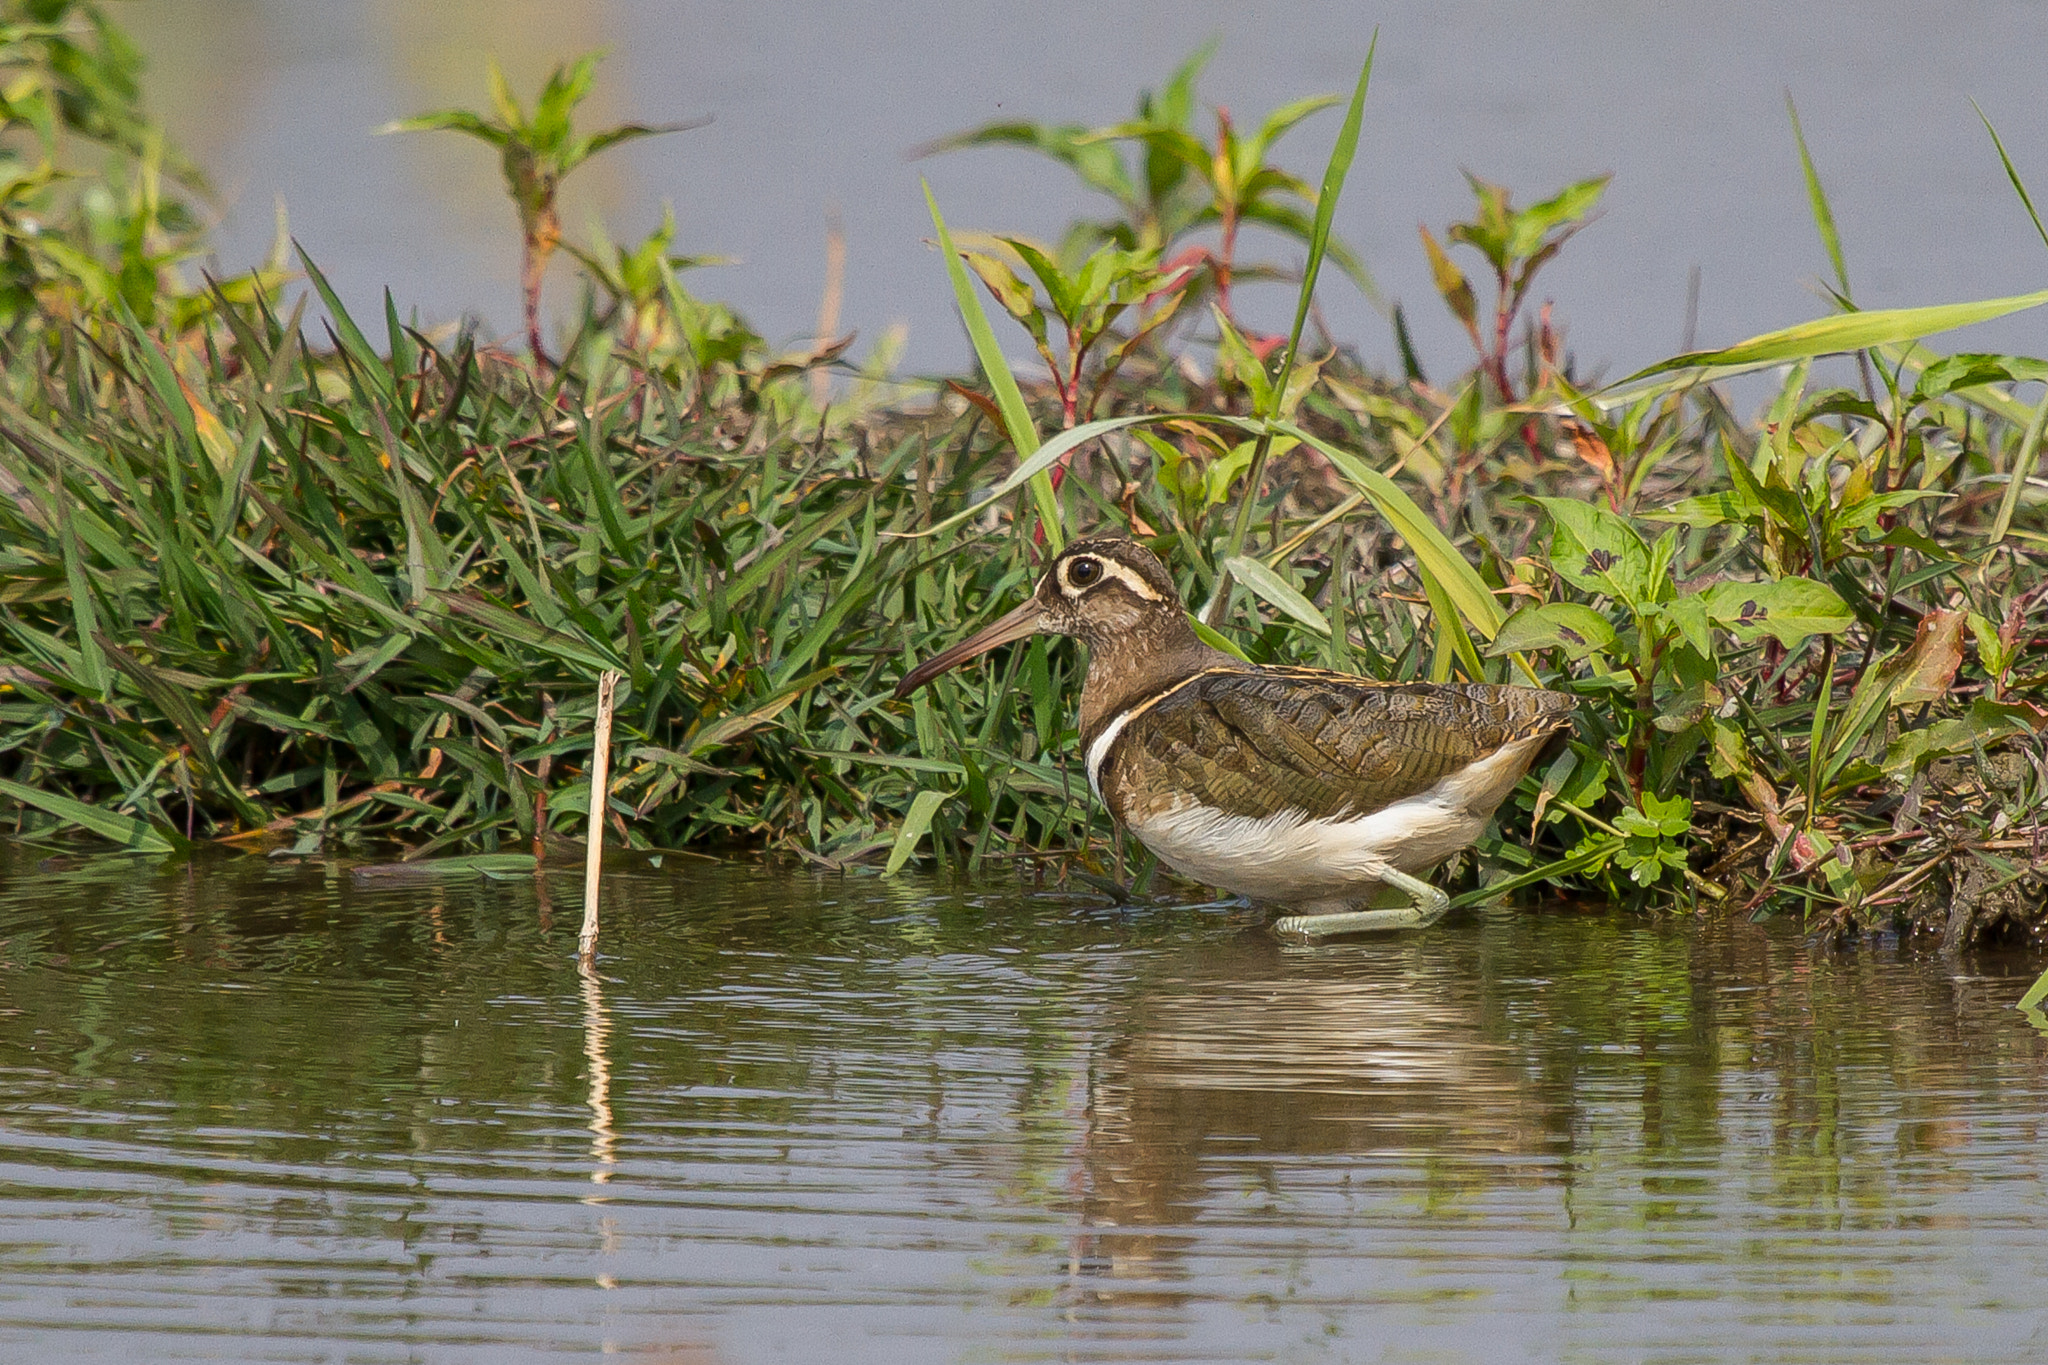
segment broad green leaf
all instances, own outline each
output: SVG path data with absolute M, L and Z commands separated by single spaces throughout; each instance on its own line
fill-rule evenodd
M 1794 577 L 1759 583 L 1722 582 L 1710 586 L 1702 596 L 1709 618 L 1716 624 L 1730 630 L 1747 642 L 1767 634 L 1789 647 L 1815 634 L 1838 634 L 1854 623 L 1854 614 L 1831 587 L 1810 579 Z
M 1737 494 L 1723 492 L 1687 498 L 1661 511 L 1640 513 L 1646 520 L 1702 527 L 1708 527 L 1746 520 L 1750 513 Z
M 1698 595 L 1682 595 L 1670 601 L 1657 604 L 1648 610 L 1653 618 L 1667 621 L 1676 628 L 1687 643 L 1705 659 L 1712 660 L 1715 656 L 1708 614 L 1703 600 Z
M 1532 259 L 1545 245 L 1545 238 L 1556 229 L 1578 224 L 1592 211 L 1612 176 L 1602 175 L 1570 185 L 1551 198 L 1529 206 L 1513 215 L 1507 246 L 1509 257 L 1520 260 Z
M 1553 524 L 1552 566 L 1560 576 L 1586 592 L 1605 594 L 1636 608 L 1646 605 L 1651 595 L 1651 554 L 1640 536 L 1624 519 L 1603 507 L 1570 499 L 1535 498 Z
M 1937 758 L 1981 750 L 2008 738 L 2032 734 L 2039 717 L 2028 707 L 1994 702 L 1979 696 L 1962 715 L 1905 732 L 1890 744 L 1880 766 L 1893 781 L 1903 784 Z
M 1959 353 L 1941 357 L 1922 370 L 1913 388 L 1911 400 L 1916 405 L 1947 395 L 1957 390 L 1972 389 L 1991 384 L 2048 380 L 2048 362 L 2023 357 L 1995 354 Z
M 1613 626 L 1597 612 L 1579 603 L 1554 602 L 1526 608 L 1507 618 L 1485 652 L 1494 657 L 1512 652 L 1556 648 L 1564 650 L 1568 659 L 1581 659 L 1596 653 L 1615 651 L 1617 640 Z

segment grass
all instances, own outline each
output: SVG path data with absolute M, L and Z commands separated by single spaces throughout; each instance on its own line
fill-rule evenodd
M 1073 761 L 1076 651 L 1039 637 L 899 704 L 888 694 L 906 665 L 1016 602 L 1062 535 L 1127 527 L 1161 550 L 1208 626 L 1244 655 L 1397 676 L 1536 680 L 1586 698 L 1572 751 L 1530 781 L 1455 878 L 1468 900 L 1549 882 L 1646 906 L 1799 914 L 1832 932 L 1917 923 L 1960 941 L 2039 930 L 2047 773 L 2043 498 L 2032 492 L 2048 364 L 2025 356 L 1942 356 L 1922 338 L 2043 296 L 1894 312 L 1843 312 L 1725 349 L 1674 357 L 1601 392 L 1557 364 L 1548 320 L 1525 329 L 1518 376 L 1489 325 L 1470 374 L 1446 385 L 1376 375 L 1305 331 L 1313 282 L 1366 97 L 1363 73 L 1300 240 L 1309 254 L 1292 336 L 1266 339 L 1240 329 L 1215 281 L 1181 272 L 1209 311 L 1161 297 L 1175 243 L 1027 256 L 1029 283 L 981 252 L 974 269 L 1015 322 L 1068 324 L 1045 381 L 1011 374 L 962 258 L 947 256 L 986 374 L 892 393 L 851 372 L 826 410 L 811 379 L 840 349 L 773 355 L 733 312 L 688 292 L 666 236 L 586 258 L 591 294 L 553 359 L 405 326 L 394 302 L 366 329 L 301 262 L 333 322 L 318 338 L 274 288 L 221 289 L 144 321 L 123 306 L 14 328 L 0 361 L 0 806 L 17 838 L 41 843 L 79 832 L 162 856 L 210 843 L 283 855 L 568 857 L 589 829 L 591 737 L 599 677 L 619 672 L 611 822 L 634 849 L 767 849 L 822 865 L 1039 865 L 1146 888 L 1153 871 L 1095 807 Z M 1587 196 L 1560 195 L 1523 211 L 1479 181 L 1482 219 L 1444 237 L 1479 250 L 1518 301 Z M 1739 419 L 1715 382 L 1765 366 L 1782 377 L 1760 420 Z M 1857 353 L 1868 384 L 1832 386 L 1813 359 Z M 1438 270 L 1450 307 L 1471 296 L 1460 272 Z

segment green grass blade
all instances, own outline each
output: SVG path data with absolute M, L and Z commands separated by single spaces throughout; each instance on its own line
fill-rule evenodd
M 945 531 L 977 515 L 988 507 L 1000 501 L 1026 482 L 1043 479 L 1045 473 L 1059 458 L 1091 440 L 1110 432 L 1146 424 L 1163 424 L 1176 420 L 1205 420 L 1208 414 L 1153 414 L 1102 419 L 1062 431 L 1048 440 L 1013 471 L 993 492 L 959 512 L 919 531 L 890 533 L 906 539 L 924 538 Z
M 929 184 L 921 181 L 957 304 L 981 366 L 987 376 L 1007 432 L 1020 459 L 1027 459 L 1038 451 L 1042 441 L 1019 386 L 997 342 L 975 286 L 955 247 Z M 1041 466 L 1031 477 L 1031 492 L 1052 552 L 1057 553 L 1064 543 L 1062 516 L 1050 479 Z
M 103 700 L 108 696 L 110 677 L 104 653 L 99 643 L 99 623 L 96 607 L 72 520 L 69 496 L 60 479 L 53 488 L 59 502 L 60 526 L 65 573 L 78 640 L 80 679 L 95 696 Z
M 2042 220 L 2033 203 L 1996 130 L 1973 99 L 1972 105 L 1978 114 L 1993 142 L 2010 181 L 2043 241 L 2048 246 L 2048 228 L 2044 228 Z
M 1297 298 L 1297 307 L 1278 377 L 1272 389 L 1276 411 L 1258 414 L 1269 419 L 1284 415 L 1282 409 L 1324 256 L 1328 251 L 1332 221 L 1342 186 L 1355 155 L 1377 40 L 1376 29 L 1319 190 L 1307 257 Z M 1225 561 L 1239 559 L 1243 550 L 1271 446 L 1273 429 L 1270 425 L 1257 431 L 1259 442 L 1246 471 L 1243 490 L 1225 549 Z M 1227 564 L 1202 615 L 1207 625 L 1218 625 L 1229 608 L 1233 578 Z
M 1239 556 L 1225 561 L 1225 566 L 1240 583 L 1264 600 L 1320 634 L 1327 636 L 1332 631 L 1329 623 L 1320 610 L 1281 575 L 1259 560 L 1244 556 Z
M 915 796 L 909 810 L 906 814 L 886 865 L 884 875 L 895 875 L 907 863 L 926 834 L 937 811 L 955 793 L 923 789 Z
M 2013 466 L 2008 475 L 2008 482 L 1987 541 L 1987 548 L 1999 545 L 2006 537 L 2021 494 L 2033 472 L 2043 436 L 2044 426 L 2048 426 L 2048 394 L 2044 394 L 2041 403 L 2035 408 L 2016 451 Z
M 294 246 L 307 274 L 328 311 L 337 337 L 350 357 L 387 399 L 392 396 L 389 373 L 322 273 L 302 246 L 295 242 Z
M 1505 615 L 1479 575 L 1421 508 L 1388 478 L 1366 466 L 1355 457 L 1303 429 L 1287 424 L 1275 424 L 1278 431 L 1316 448 L 1368 499 L 1414 554 L 1421 574 L 1440 583 L 1459 616 L 1489 641 L 1498 633 Z
M 1788 90 L 1785 99 L 1787 111 L 1795 138 L 1815 225 L 1834 272 L 1841 297 L 1846 301 L 1852 298 L 1838 231 L 1827 196 L 1811 157 L 1795 105 Z
M 68 823 L 108 839 L 133 852 L 164 854 L 175 852 L 177 847 L 164 835 L 143 821 L 105 811 L 58 794 L 46 792 L 0 778 L 0 794 L 42 810 Z
M 1293 369 L 1322 263 L 1328 252 L 1335 209 L 1355 154 L 1361 130 L 1363 109 L 1369 86 L 1378 36 L 1375 30 L 1320 187 L 1295 313 L 1275 392 L 1284 395 Z
M 2024 1011 L 2034 1009 L 2039 1006 L 2044 999 L 2048 999 L 2048 971 L 2044 971 L 2018 1002 L 2016 1008 Z
M 2048 304 L 2048 290 L 1964 303 L 1837 314 L 1757 336 L 1724 349 L 1682 353 L 1631 374 L 1595 394 L 1603 406 L 1635 400 L 1681 386 L 1672 382 L 1641 389 L 1641 382 L 1686 371 L 1684 385 L 1822 356 L 1910 342 L 1945 331 L 1995 319 Z

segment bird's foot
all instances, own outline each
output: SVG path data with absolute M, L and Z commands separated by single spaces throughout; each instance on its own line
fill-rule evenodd
M 1391 869 L 1381 874 L 1382 881 L 1409 894 L 1416 902 L 1408 907 L 1287 915 L 1273 921 L 1272 927 L 1277 934 L 1314 940 L 1339 934 L 1427 928 L 1437 922 L 1449 909 L 1449 898 L 1446 893 L 1418 878 Z

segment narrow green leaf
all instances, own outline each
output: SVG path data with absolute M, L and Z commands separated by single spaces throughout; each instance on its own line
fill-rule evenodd
M 2006 151 L 1998 134 L 1979 106 L 1972 99 L 1972 104 L 1992 139 L 2010 181 L 2043 241 L 2048 246 L 2048 227 L 2044 227 L 2042 220 L 2033 203 L 2031 197 Z
M 955 298 L 978 359 L 988 379 L 1007 432 L 1020 459 L 1027 460 L 1040 449 L 1041 438 L 1014 375 L 995 338 L 979 296 L 953 241 L 928 183 L 921 181 Z M 1063 521 L 1050 478 L 1041 468 L 1031 476 L 1031 492 L 1052 553 L 1057 553 L 1064 545 Z
M 1795 105 L 1788 90 L 1785 97 L 1786 107 L 1793 131 L 1815 225 L 1834 272 L 1841 298 L 1846 303 L 1851 301 L 1851 292 L 1838 232 L 1828 199 L 1812 160 Z
M 2016 1008 L 2024 1011 L 2037 1009 L 2043 1000 L 2048 998 L 2048 970 L 2044 970 L 2042 974 L 2017 1002 Z
M 176 846 L 165 836 L 143 821 L 105 811 L 58 794 L 46 792 L 0 778 L 0 793 L 42 810 L 66 822 L 110 840 L 133 852 L 164 854 L 176 851 Z
M 325 306 L 342 346 L 361 371 L 386 399 L 393 396 L 385 366 L 345 308 L 324 275 L 299 243 L 293 242 L 302 265 Z
M 1423 578 L 1440 582 L 1459 616 L 1489 642 L 1498 632 L 1505 615 L 1480 576 L 1413 500 L 1384 475 L 1365 466 L 1359 459 L 1303 429 L 1290 424 L 1276 423 L 1273 428 L 1319 450 L 1369 500 L 1414 554 Z M 1242 419 L 1225 419 L 1248 430 L 1254 425 Z
M 1375 30 L 1318 192 L 1315 216 L 1297 299 L 1297 307 L 1275 389 L 1285 393 L 1297 354 L 1323 260 L 1328 251 L 1334 212 L 1357 148 L 1377 42 Z
M 2044 427 L 2048 427 L 2048 394 L 2044 394 L 2042 401 L 2035 408 L 2017 448 L 2005 491 L 1987 540 L 1987 547 L 1996 547 L 2006 538 L 2021 495 L 2033 473 L 2043 437 Z
M 1683 353 L 1640 370 L 1604 389 L 1597 396 L 1605 406 L 1646 396 L 1629 388 L 1646 380 L 1683 371 L 1704 371 L 1688 381 L 1701 382 L 1796 361 L 1872 347 L 1895 345 L 2048 304 L 2048 290 L 2019 295 L 1964 303 L 1838 314 L 1764 334 L 1723 349 Z
M 908 862 L 929 830 L 933 818 L 942 805 L 956 793 L 948 791 L 922 790 L 914 797 L 910 809 L 906 814 L 886 866 L 884 875 L 895 875 Z
M 1197 637 L 1210 646 L 1230 655 L 1243 662 L 1250 662 L 1249 658 L 1237 644 L 1209 626 L 1196 615 L 1189 613 L 1188 620 Z
M 1331 628 L 1323 613 L 1276 571 L 1257 559 L 1246 556 L 1239 556 L 1225 561 L 1225 566 L 1240 583 L 1267 602 L 1322 635 L 1330 635 Z
M 80 659 L 80 680 L 100 699 L 107 698 L 110 679 L 105 656 L 99 641 L 99 623 L 93 595 L 73 525 L 69 493 L 60 480 L 53 486 L 53 497 L 58 503 L 66 581 L 71 603 Z
M 957 513 L 918 531 L 889 533 L 899 538 L 916 539 L 932 536 L 972 518 L 988 507 L 1002 500 L 1020 486 L 1043 475 L 1059 458 L 1089 441 L 1107 433 L 1144 424 L 1162 425 L 1172 421 L 1206 416 L 1202 414 L 1159 414 L 1102 419 L 1062 431 L 1047 441 L 1025 460 L 990 494 Z

